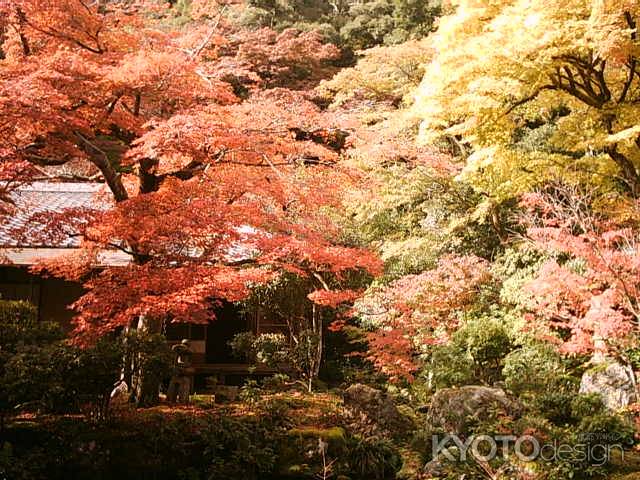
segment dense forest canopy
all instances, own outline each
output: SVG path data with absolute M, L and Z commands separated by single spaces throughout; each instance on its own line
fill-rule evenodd
M 0 478 L 65 478 L 66 468 L 108 478 L 123 470 L 145 478 L 350 478 L 631 479 L 638 471 L 640 272 L 640 4 L 634 0 L 356 0 L 100 0 L 0 0 L 0 214 L 3 235 L 49 245 L 71 236 L 82 240 L 62 256 L 30 265 L 25 274 L 82 284 L 82 293 L 71 305 L 75 328 L 67 336 L 56 322 L 40 321 L 36 306 L 0 298 Z M 233 372 L 242 372 L 242 387 L 210 373 L 220 365 L 190 363 L 189 341 L 175 345 L 169 330 L 220 332 L 214 326 L 230 320 L 229 314 L 279 323 L 279 331 L 242 331 L 222 345 L 234 354 Z M 12 223 L 24 188 L 34 182 L 99 184 L 101 208 L 40 209 L 25 226 Z M 563 445 L 573 454 L 549 459 L 521 450 L 523 437 L 533 445 Z M 101 265 L 105 251 L 127 254 L 127 265 Z M 121 461 L 103 453 L 141 438 Z M 499 456 L 473 442 L 503 438 Z M 152 445 L 178 444 L 171 460 Z M 57 464 L 37 453 L 48 448 L 60 454 Z M 445 433 L 457 447 L 437 450 Z M 72 443 L 76 431 L 94 447 Z M 192 407 L 175 407 L 176 398 L 193 403 Z M 186 399 L 171 390 L 186 385 Z M 607 451 L 603 459 L 592 456 L 597 447 Z M 21 431 L 35 428 L 32 441 Z M 72 429 L 64 418 L 79 419 Z

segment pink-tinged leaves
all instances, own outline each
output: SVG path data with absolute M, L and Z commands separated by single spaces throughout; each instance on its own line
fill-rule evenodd
M 415 355 L 421 352 L 424 346 L 446 341 L 450 333 L 458 327 L 459 318 L 458 313 L 470 307 L 476 300 L 482 286 L 492 281 L 488 261 L 474 256 L 459 256 L 449 255 L 440 259 L 437 267 L 418 275 L 410 275 L 403 277 L 387 286 L 371 292 L 356 304 L 356 310 L 359 315 L 376 326 L 376 330 L 368 335 L 370 350 L 369 359 L 385 373 L 394 378 L 410 378 L 417 367 L 414 361 Z
M 530 321 L 544 334 L 559 332 L 568 335 L 568 339 L 561 345 L 561 350 L 570 353 L 589 353 L 603 344 L 612 349 L 624 344 L 634 330 L 639 317 L 640 287 L 640 241 L 632 228 L 617 225 L 597 216 L 589 209 L 587 201 L 574 193 L 570 195 L 557 196 L 540 193 L 526 195 L 523 204 L 529 209 L 527 221 L 529 236 L 540 249 L 553 255 L 562 254 L 563 261 L 551 260 L 544 263 L 534 279 L 524 287 L 531 296 L 534 316 Z

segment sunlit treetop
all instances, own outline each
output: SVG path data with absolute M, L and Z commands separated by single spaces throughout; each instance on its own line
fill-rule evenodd
M 342 104 L 353 99 L 383 101 L 398 105 L 406 98 L 409 103 L 411 95 L 422 80 L 424 73 L 424 66 L 431 58 L 433 50 L 428 40 L 414 40 L 393 46 L 380 46 L 363 51 L 362 56 L 354 67 L 343 69 L 329 81 L 322 83 L 319 88 L 321 92 L 330 97 L 335 104 Z
M 640 18 L 640 4 L 630 0 L 598 0 L 540 1 L 516 0 L 458 0 L 455 13 L 442 19 L 434 42 L 438 52 L 427 68 L 423 82 L 417 94 L 416 113 L 423 118 L 420 140 L 430 142 L 453 137 L 467 161 L 463 176 L 475 184 L 477 189 L 498 200 L 509 198 L 549 179 L 559 177 L 572 182 L 589 182 L 605 190 L 625 191 L 636 197 L 640 194 L 640 125 L 638 121 L 640 92 L 640 45 L 636 25 Z

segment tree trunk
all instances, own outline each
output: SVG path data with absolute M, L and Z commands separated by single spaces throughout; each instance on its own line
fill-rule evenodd
M 318 377 L 322 358 L 323 346 L 323 333 L 322 318 L 318 309 L 314 303 L 312 309 L 312 330 L 314 338 L 311 339 L 310 346 L 312 350 L 309 352 L 310 368 L 308 374 L 308 390 L 311 394 L 314 379 L 315 381 Z
M 607 152 L 621 170 L 622 177 L 633 197 L 638 199 L 640 196 L 640 175 L 631 161 L 623 154 L 618 151 L 616 145 L 607 150 Z
M 148 375 L 145 371 L 145 352 L 136 352 L 128 359 L 131 363 L 130 369 L 131 375 L 131 394 L 133 402 L 139 407 L 146 407 L 158 404 L 159 399 L 160 381 L 152 375 Z M 160 333 L 162 328 L 162 321 L 158 319 L 152 319 L 142 315 L 138 318 L 136 330 L 140 333 L 147 334 L 153 334 Z

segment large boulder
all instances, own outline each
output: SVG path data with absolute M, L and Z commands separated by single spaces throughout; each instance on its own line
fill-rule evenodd
M 597 365 L 583 374 L 579 391 L 583 394 L 587 394 L 596 393 L 600 395 L 605 406 L 612 411 L 617 411 L 622 409 L 635 402 L 637 397 L 635 377 L 633 370 L 618 363 L 613 361 L 607 361 L 607 362 Z
M 441 389 L 432 396 L 428 414 L 428 420 L 432 428 L 439 428 L 451 433 L 460 434 L 468 433 L 467 428 L 475 423 L 504 415 L 515 417 L 520 416 L 521 408 L 517 402 L 509 398 L 502 389 L 483 386 L 465 386 L 461 387 Z
M 368 420 L 374 423 L 383 429 L 394 432 L 405 432 L 415 428 L 413 421 L 407 416 L 401 413 L 398 409 L 392 397 L 381 391 L 363 384 L 354 384 L 346 389 L 344 393 L 344 404 L 347 409 L 358 412 L 364 416 Z

